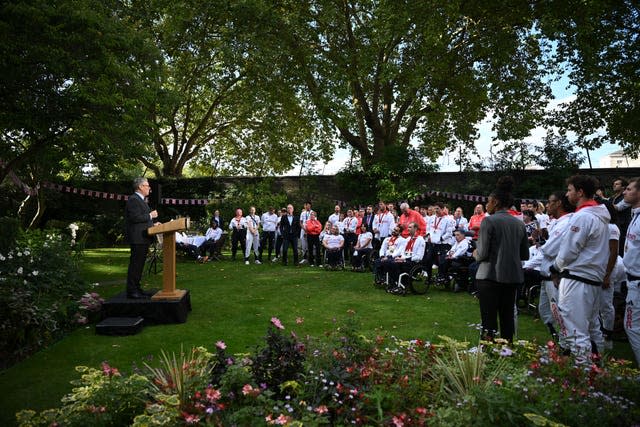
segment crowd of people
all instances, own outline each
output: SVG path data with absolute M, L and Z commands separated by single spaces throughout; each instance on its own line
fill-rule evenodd
M 451 283 L 455 277 L 454 291 L 468 291 L 479 299 L 484 338 L 493 339 L 497 334 L 510 341 L 514 337 L 517 311 L 516 300 L 527 284 L 538 283 L 540 291 L 538 310 L 549 331 L 565 350 L 585 358 L 611 347 L 614 324 L 613 292 L 627 293 L 624 326 L 637 359 L 640 364 L 640 256 L 640 220 L 640 184 L 638 180 L 616 179 L 613 194 L 608 200 L 598 193 L 598 181 L 591 176 L 577 175 L 567 180 L 565 189 L 551 194 L 546 202 L 521 203 L 518 208 L 512 194 L 513 182 L 509 177 L 500 178 L 486 205 L 476 204 L 472 217 L 466 218 L 461 206 L 451 210 L 441 202 L 411 208 L 407 202 L 397 205 L 381 201 L 376 205 L 343 210 L 338 204 L 323 224 L 308 201 L 298 214 L 292 204 L 278 210 L 270 206 L 259 216 L 251 206 L 246 216 L 239 207 L 233 218 L 225 224 L 217 210 L 205 235 L 180 241 L 181 247 L 195 259 L 205 262 L 218 253 L 225 236 L 230 235 L 232 260 L 238 259 L 238 249 L 245 264 L 270 262 L 288 265 L 291 251 L 293 264 L 313 267 L 350 268 L 355 271 L 374 271 L 374 280 L 382 281 L 389 292 L 394 292 L 401 284 L 401 276 L 417 265 L 426 266 L 427 281 Z

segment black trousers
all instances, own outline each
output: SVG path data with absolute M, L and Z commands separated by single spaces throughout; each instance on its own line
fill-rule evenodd
M 344 233 L 344 245 L 343 249 L 344 255 L 344 259 L 345 263 L 349 260 L 351 259 L 351 255 L 353 250 L 353 247 L 357 241 L 357 235 L 354 233 Z
M 260 261 L 262 261 L 263 255 L 263 249 L 268 246 L 268 259 L 270 259 L 274 249 L 275 237 L 275 231 L 262 231 L 261 237 L 260 241 L 259 256 Z M 277 255 L 277 249 L 276 252 Z
M 235 259 L 238 248 L 238 244 L 240 245 L 243 257 L 244 257 L 246 241 L 246 229 L 240 229 L 234 228 L 232 231 L 232 259 Z
M 351 259 L 352 265 L 353 267 L 358 268 L 362 267 L 363 259 L 364 256 L 370 256 L 372 252 L 372 248 L 364 248 L 366 249 L 361 249 L 357 250 L 357 255 L 355 254 L 355 250 L 352 256 L 352 261 Z
M 293 250 L 294 260 L 294 264 L 298 264 L 298 251 L 297 249 L 299 236 L 293 234 L 289 234 L 283 237 L 282 256 L 282 260 L 283 264 L 287 265 L 288 250 L 290 244 Z
M 427 266 L 427 273 L 430 279 L 432 275 L 432 265 L 436 263 L 439 267 L 446 257 L 447 253 L 452 246 L 448 244 L 440 244 L 428 243 L 426 249 L 425 254 L 423 259 L 423 263 Z M 440 276 L 440 269 L 439 274 Z
M 500 283 L 488 280 L 477 280 L 476 283 L 479 299 L 483 332 L 482 333 L 484 338 L 493 339 L 498 329 L 498 318 L 500 323 L 500 336 L 509 341 L 513 341 L 513 336 L 515 332 L 514 307 L 518 284 L 510 284 Z
M 278 234 L 277 235 L 275 241 L 275 255 L 276 257 L 280 257 L 281 255 L 281 248 L 282 250 L 283 240 L 282 235 Z
M 127 276 L 126 290 L 127 294 L 137 293 L 141 286 L 140 282 L 142 277 L 146 258 L 150 245 L 151 244 L 146 243 L 144 244 L 130 244 L 130 257 Z
M 307 252 L 308 260 L 310 265 L 319 264 L 323 263 L 320 257 L 320 246 L 319 235 L 312 235 L 306 234 L 307 244 Z

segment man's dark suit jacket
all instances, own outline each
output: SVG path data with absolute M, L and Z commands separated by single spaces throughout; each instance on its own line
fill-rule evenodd
M 153 221 L 150 217 L 150 208 L 136 193 L 129 196 L 126 204 L 125 213 L 125 241 L 130 244 L 149 244 L 153 242 L 153 238 L 147 234 L 147 229 L 153 225 Z
M 299 215 L 292 215 L 292 223 L 290 226 L 287 215 L 282 215 L 280 222 L 280 231 L 282 236 L 286 237 L 290 235 L 299 236 L 301 231 Z
M 373 214 L 369 215 L 364 215 L 362 224 L 365 224 L 368 232 L 373 232 L 373 224 L 374 216 Z

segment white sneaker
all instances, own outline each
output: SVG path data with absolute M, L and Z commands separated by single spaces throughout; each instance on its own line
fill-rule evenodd
M 323 265 L 321 264 L 318 265 L 319 268 L 323 268 Z
M 251 263 L 248 261 L 249 260 L 245 261 L 245 265 L 249 265 Z
M 278 257 L 274 257 L 272 260 L 273 263 L 274 261 L 274 263 L 278 261 Z
M 302 259 L 299 263 L 301 265 L 307 263 L 307 260 L 306 259 Z
M 259 265 L 262 263 L 258 260 L 255 260 L 255 264 Z

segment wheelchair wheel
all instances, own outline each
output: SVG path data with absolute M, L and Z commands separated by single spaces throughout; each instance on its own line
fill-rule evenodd
M 410 288 L 413 293 L 421 295 L 426 293 L 430 287 L 430 283 L 427 271 L 422 265 L 416 265 L 411 269 L 409 273 L 410 279 Z

